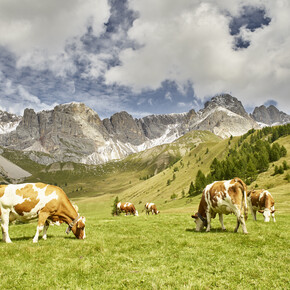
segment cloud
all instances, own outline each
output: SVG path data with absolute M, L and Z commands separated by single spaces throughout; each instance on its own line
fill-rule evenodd
M 171 94 L 172 93 L 168 92 L 166 93 L 164 98 L 166 99 L 164 100 L 167 100 L 171 102 L 173 101 L 172 98 Z
M 84 1 L 76 0 L 64 0 L 60 1 L 56 0 L 45 1 L 29 0 L 18 1 L 14 0 L 0 0 L 0 45 L 14 53 L 17 59 L 17 68 L 28 66 L 37 70 L 51 70 L 56 76 L 61 77 L 75 73 L 76 69 L 72 51 L 67 51 L 67 46 L 73 43 L 79 50 L 83 49 L 80 39 L 87 31 L 90 28 L 94 36 L 99 36 L 105 31 L 105 27 L 104 23 L 107 22 L 110 15 L 110 7 L 106 0 L 95 1 L 93 0 Z
M 107 21 L 110 14 L 109 9 L 110 8 L 106 0 L 95 1 L 93 0 L 82 1 L 78 0 L 64 0 L 60 1 L 56 0 L 45 1 L 31 0 L 24 0 L 20 1 L 14 0 L 0 0 L 0 44 L 9 48 L 18 54 L 25 52 L 30 52 L 34 50 L 45 50 L 51 52 L 58 52 L 63 49 L 67 40 L 84 34 L 89 26 L 93 28 L 95 35 L 101 34 L 104 30 L 104 23 Z
M 278 107 L 283 108 L 288 107 L 289 84 L 290 74 L 290 23 L 289 19 L 290 9 L 289 1 L 281 0 L 277 1 L 259 0 L 248 1 L 244 0 L 236 1 L 200 1 L 184 0 L 180 1 L 156 0 L 143 1 L 131 0 L 129 7 L 139 12 L 139 18 L 135 20 L 132 27 L 128 32 L 129 37 L 140 45 L 139 49 L 131 48 L 124 49 L 119 55 L 120 65 L 111 68 L 105 75 L 107 84 L 117 84 L 131 87 L 137 94 L 145 90 L 157 90 L 165 80 L 173 80 L 182 85 L 189 81 L 193 84 L 195 95 L 202 100 L 218 93 L 230 91 L 247 106 L 259 105 L 269 99 L 277 99 Z M 252 7 L 252 11 L 260 11 L 261 19 L 271 19 L 267 26 L 262 27 L 255 23 L 255 28 L 245 25 L 239 26 L 239 35 L 245 41 L 249 41 L 243 50 L 235 50 L 235 38 L 230 32 L 230 25 L 233 18 L 237 19 L 246 12 L 244 7 Z

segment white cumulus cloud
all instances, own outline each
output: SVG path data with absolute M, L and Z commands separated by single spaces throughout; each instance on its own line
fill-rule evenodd
M 130 7 L 139 12 L 140 17 L 136 20 L 128 33 L 130 38 L 140 44 L 140 49 L 127 48 L 120 53 L 120 65 L 112 68 L 106 73 L 106 80 L 109 85 L 115 83 L 131 87 L 137 92 L 148 89 L 158 89 L 164 80 L 173 80 L 182 85 L 189 81 L 193 84 L 196 96 L 201 99 L 222 92 L 230 92 L 239 99 L 247 106 L 257 106 L 270 99 L 276 100 L 280 109 L 290 112 L 288 96 L 290 87 L 289 81 L 290 77 L 290 18 L 290 2 L 286 0 L 269 1 L 271 0 L 208 1 L 188 0 L 149 0 L 145 1 L 131 0 Z M 270 25 L 251 31 L 243 27 L 240 33 L 246 39 L 250 41 L 250 45 L 247 49 L 233 50 L 234 38 L 230 33 L 229 25 L 233 15 L 237 16 L 243 7 L 249 5 L 266 10 L 266 16 L 271 18 Z

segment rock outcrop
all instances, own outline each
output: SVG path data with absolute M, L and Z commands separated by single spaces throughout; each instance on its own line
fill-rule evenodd
M 271 105 L 267 107 L 263 105 L 259 107 L 256 107 L 251 115 L 252 118 L 257 122 L 267 125 L 278 125 L 285 124 L 290 122 L 290 116 L 283 112 L 278 110 L 275 106 Z

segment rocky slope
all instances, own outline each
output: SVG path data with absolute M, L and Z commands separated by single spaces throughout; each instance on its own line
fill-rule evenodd
M 26 109 L 22 118 L 15 130 L 0 135 L 0 145 L 10 148 L 28 152 L 29 157 L 33 160 L 43 164 L 48 164 L 58 161 L 70 161 L 91 164 L 100 164 L 111 160 L 123 158 L 129 154 L 137 152 L 163 144 L 170 143 L 192 130 L 208 130 L 223 138 L 243 134 L 252 128 L 259 128 L 257 122 L 248 115 L 240 101 L 227 94 L 214 97 L 206 103 L 204 109 L 197 112 L 191 109 L 188 113 L 161 115 L 152 115 L 139 119 L 135 119 L 126 112 L 117 113 L 109 118 L 101 120 L 96 112 L 81 103 L 73 103 L 56 106 L 53 110 L 36 113 L 31 109 Z

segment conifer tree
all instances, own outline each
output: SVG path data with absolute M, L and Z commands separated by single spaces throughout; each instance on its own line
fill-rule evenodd
M 113 216 L 120 215 L 120 212 L 118 208 L 117 207 L 118 202 L 119 204 L 119 200 L 118 196 L 117 196 L 114 201 L 112 207 L 112 209 L 111 213 Z

